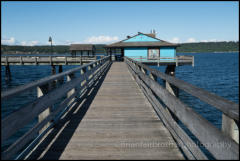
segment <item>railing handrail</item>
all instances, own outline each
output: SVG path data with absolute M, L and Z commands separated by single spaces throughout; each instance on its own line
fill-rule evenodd
M 86 64 L 82 66 L 71 69 L 61 73 L 46 77 L 39 80 L 34 81 L 30 83 L 16 87 L 12 89 L 10 89 L 1 93 L 1 100 L 3 100 L 11 97 L 15 95 L 24 91 L 29 90 L 38 86 L 40 86 L 44 84 L 48 83 L 54 80 L 59 79 L 65 76 L 76 72 L 82 69 L 86 68 L 91 65 L 97 62 L 99 62 L 103 61 L 103 60 L 108 58 L 110 56 L 107 56 L 103 58 L 92 62 L 88 64 Z
M 218 96 L 217 95 L 203 89 L 195 86 L 191 84 L 176 78 L 168 75 L 157 70 L 149 67 L 146 65 L 132 59 L 130 60 L 137 64 L 149 71 L 151 73 L 172 84 L 180 89 L 181 89 L 190 94 L 211 105 L 215 107 L 225 114 L 229 117 L 237 121 L 238 123 L 239 119 L 239 104 L 237 104 L 222 97 Z
M 128 66 L 130 71 L 142 90 L 145 95 L 152 105 L 154 109 L 169 130 L 173 136 L 177 141 L 184 152 L 186 154 L 191 158 L 193 157 L 197 159 L 206 158 L 200 152 L 199 146 L 194 145 L 192 146 L 191 138 L 182 129 L 178 124 L 174 116 L 178 118 L 183 124 L 201 143 L 216 159 L 235 159 L 239 158 L 239 144 L 231 137 L 227 135 L 216 127 L 202 116 L 189 107 L 179 99 L 162 86 L 157 82 L 157 78 L 160 77 L 157 72 L 155 74 L 151 68 L 147 68 L 142 64 L 138 62 L 126 57 L 126 62 Z M 224 146 L 213 146 L 217 143 L 224 143 L 228 144 L 228 149 Z M 165 111 L 171 111 L 173 114 L 167 112 Z M 171 83 L 165 78 L 166 82 Z M 162 104 L 162 103 L 165 104 L 165 109 Z M 168 118 L 171 116 L 172 120 Z M 212 146 L 206 146 L 206 144 L 210 145 Z M 181 144 L 186 141 L 185 143 Z
M 191 59 L 195 56 L 183 56 L 169 57 L 165 57 L 159 56 L 161 57 L 157 56 L 159 57 L 150 58 L 145 56 L 128 56 L 129 58 L 140 59 L 151 59 L 155 60 L 162 59 L 170 59 L 174 60 L 172 59 L 177 60 L 193 60 Z
M 0 56 L 4 58 L 5 57 L 51 57 L 49 56 L 54 57 L 74 57 L 72 56 L 76 57 L 74 56 L 79 57 L 84 57 L 95 56 L 93 57 L 98 56 L 105 56 L 103 55 L 33 55 L 35 54 L 31 55 L 30 54 L 28 55 L 12 55 L 8 54 L 10 55 L 2 55 Z
M 83 56 L 81 57 L 97 56 L 105 56 L 103 55 L 94 55 L 96 54 L 90 55 L 39 55 L 35 54 L 34 56 L 34 54 L 30 55 L 32 54 L 26 55 L 13 55 L 9 54 L 7 55 L 1 55 L 1 57 L 50 57 L 48 56 L 57 57 L 71 57 L 75 56 L 79 57 Z
M 30 83 L 27 87 L 18 89 L 18 91 L 14 93 L 14 91 L 9 95 L 5 95 L 4 100 L 7 96 L 10 97 L 19 93 L 37 87 L 38 98 L 24 105 L 20 108 L 7 116 L 1 120 L 2 128 L 1 137 L 1 141 L 3 142 L 14 134 L 20 129 L 31 122 L 34 118 L 38 117 L 39 119 L 39 122 L 35 125 L 22 136 L 19 138 L 6 149 L 2 153 L 2 159 L 9 159 L 26 145 L 31 142 L 26 149 L 25 149 L 17 156 L 17 160 L 23 158 L 26 154 L 30 152 L 31 150 L 44 135 L 48 131 L 59 121 L 64 114 L 68 112 L 69 108 L 75 105 L 76 101 L 80 101 L 84 99 L 87 95 L 90 89 L 95 86 L 98 81 L 105 72 L 110 65 L 110 56 L 105 57 L 105 58 L 92 62 L 81 67 L 74 68 L 69 70 L 64 73 L 56 74 L 61 76 L 54 77 L 50 76 L 45 79 L 41 79 L 40 84 L 38 81 Z M 52 81 L 60 78 L 67 75 L 67 80 L 60 86 L 56 88 L 51 88 L 51 81 Z M 73 73 L 81 69 L 83 69 L 79 77 Z M 53 109 L 52 110 L 51 106 L 58 101 L 60 101 L 58 106 Z M 49 109 L 51 113 L 42 115 L 40 119 L 42 112 L 46 110 Z M 58 99 L 66 95 L 68 96 L 62 102 Z M 41 129 L 48 124 L 49 122 L 49 126 L 45 129 Z M 24 117 L 21 116 L 25 113 Z M 38 135 L 36 138 L 36 133 Z M 89 69 L 85 68 L 89 67 Z

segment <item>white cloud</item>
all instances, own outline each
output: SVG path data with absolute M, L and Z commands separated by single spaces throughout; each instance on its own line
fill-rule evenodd
M 195 42 L 196 42 L 195 38 L 188 38 L 186 42 L 190 43 Z
M 37 41 L 30 41 L 29 43 L 29 47 L 30 46 L 38 45 L 40 43 Z
M 209 42 L 209 40 L 202 40 L 199 42 Z
M 1 44 L 8 45 L 15 45 L 30 46 L 39 45 L 39 41 L 34 40 L 32 41 L 21 41 L 21 42 L 16 40 L 14 37 L 10 37 L 12 38 L 4 38 L 1 40 Z
M 174 39 L 169 40 L 169 42 L 176 43 L 180 43 L 180 39 L 177 37 L 172 38 Z
M 209 40 L 202 40 L 200 42 L 220 42 L 220 41 L 224 41 L 224 40 L 217 40 L 215 37 L 214 39 L 209 39 Z M 225 40 L 226 41 L 226 40 Z
M 72 41 L 68 40 L 65 41 L 60 44 L 65 45 L 69 45 L 73 43 Z
M 209 42 L 217 42 L 219 40 L 215 39 L 210 39 Z
M 109 43 L 115 41 L 117 41 L 119 38 L 116 36 L 110 37 L 112 36 L 93 36 L 89 38 L 84 41 L 84 42 L 89 43 Z
M 10 37 L 12 38 L 7 39 L 9 38 L 6 38 L 2 40 L 1 39 L 1 44 L 8 45 L 14 45 L 15 43 L 16 42 L 14 37 Z
M 83 42 L 75 41 L 66 40 L 64 41 L 55 42 L 52 44 L 57 45 L 66 45 L 75 44 L 79 44 Z
M 20 45 L 25 46 L 30 46 L 39 45 L 39 42 L 37 41 L 24 41 L 20 42 Z
M 23 46 L 27 45 L 27 42 L 26 41 L 22 41 L 20 44 Z

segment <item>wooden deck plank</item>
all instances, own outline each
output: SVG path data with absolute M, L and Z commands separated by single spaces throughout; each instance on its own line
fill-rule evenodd
M 124 62 L 115 62 L 112 65 L 105 78 L 103 83 L 94 99 L 80 123 L 78 120 L 73 119 L 78 116 L 72 117 L 68 124 L 64 125 L 69 127 L 65 130 L 66 139 L 63 138 L 54 148 L 47 148 L 43 147 L 42 151 L 45 151 L 37 159 L 80 159 L 163 159 L 184 159 L 184 158 L 169 132 L 157 116 L 150 104 L 141 91 L 132 77 Z M 67 134 L 72 135 L 69 140 Z M 61 146 L 65 146 L 63 151 Z M 58 155 L 60 151 L 62 155 Z

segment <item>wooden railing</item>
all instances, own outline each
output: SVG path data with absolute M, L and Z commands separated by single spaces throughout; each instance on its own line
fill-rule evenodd
M 239 159 L 239 146 L 238 142 L 232 139 L 232 137 L 227 134 L 229 132 L 220 130 L 192 109 L 182 102 L 168 90 L 157 82 L 157 77 L 180 89 L 215 107 L 222 112 L 224 117 L 234 122 L 238 133 L 239 121 L 239 105 L 202 89 L 194 86 L 188 83 L 149 67 L 138 61 L 125 57 L 125 61 L 128 66 L 130 71 L 136 80 L 138 84 L 154 108 L 156 112 L 177 142 L 188 159 L 208 159 L 207 155 L 202 150 L 183 129 L 177 121 L 181 121 L 184 125 L 202 144 L 211 155 L 217 159 Z
M 14 154 L 21 152 L 15 159 L 22 159 L 26 154 L 30 152 L 33 148 L 46 133 L 56 124 L 57 124 L 62 115 L 66 113 L 74 104 L 77 100 L 84 96 L 84 93 L 87 89 L 92 88 L 97 81 L 106 71 L 110 65 L 110 58 L 109 56 L 85 65 L 69 70 L 59 74 L 53 75 L 25 85 L 20 86 L 14 89 L 6 91 L 1 93 L 1 101 L 9 100 L 15 96 L 26 92 L 32 89 L 37 89 L 37 94 L 38 98 L 34 101 L 25 106 L 21 107 L 16 111 L 7 116 L 1 122 L 1 141 L 2 143 L 14 134 L 20 129 L 38 117 L 38 123 L 21 137 L 7 148 L 2 154 L 2 159 L 13 159 Z M 54 89 L 51 87 L 54 82 L 62 80 L 66 76 L 67 81 Z M 62 101 L 61 101 L 58 107 L 53 109 L 50 107 L 57 102 L 65 96 L 66 98 Z M 76 74 L 79 72 L 80 76 L 78 78 Z M 19 151 L 25 147 L 26 147 L 23 151 Z
M 130 58 L 137 61 L 144 63 L 154 63 L 158 64 L 165 63 L 175 63 L 176 66 L 183 64 L 192 64 L 190 65 L 194 66 L 194 56 L 184 56 L 168 57 L 158 57 L 152 58 L 141 56 L 129 56 L 129 58 Z
M 1 65 L 80 65 L 84 63 L 88 63 L 97 60 L 97 56 L 70 56 L 72 55 L 66 56 L 59 56 L 61 55 L 54 56 L 56 55 L 48 56 L 42 56 L 44 55 L 36 56 L 38 55 L 30 56 L 32 55 L 24 56 L 14 56 L 8 55 L 10 56 L 1 56 Z

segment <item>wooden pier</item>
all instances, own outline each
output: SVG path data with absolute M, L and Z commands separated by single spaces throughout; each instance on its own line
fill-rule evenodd
M 56 74 L 56 66 L 59 66 L 59 73 L 63 72 L 62 71 L 62 65 L 81 65 L 89 63 L 97 60 L 97 56 L 74 56 L 68 55 L 70 56 L 53 55 L 49 56 L 39 55 L 40 56 L 34 55 L 17 56 L 15 55 L 9 55 L 7 56 L 1 56 L 1 65 L 4 66 L 5 66 L 5 79 L 10 80 L 11 80 L 11 75 L 10 66 L 13 65 L 50 65 L 51 67 L 52 74 Z M 104 57 L 103 55 L 99 57 L 101 58 Z
M 14 56 L 8 55 L 10 56 L 1 56 L 1 65 L 41 65 L 80 65 L 89 63 L 96 60 L 98 58 L 95 56 L 90 57 L 88 56 L 75 56 L 75 57 L 68 55 L 70 56 L 53 56 L 55 55 L 49 56 L 30 56 L 32 55 L 26 56 Z
M 190 65 L 194 66 L 194 56 L 189 56 L 183 55 L 185 56 L 168 57 L 158 57 L 149 59 L 148 57 L 138 56 L 132 56 L 128 58 L 130 58 L 137 61 L 141 62 L 142 64 L 151 65 L 165 66 L 172 65 L 179 66 L 186 65 Z
M 166 70 L 166 74 L 160 72 L 132 59 L 126 57 L 124 62 L 111 62 L 109 56 L 85 65 L 54 75 L 39 80 L 2 93 L 1 100 L 3 101 L 34 88 L 38 90 L 38 98 L 34 101 L 14 112 L 2 120 L 1 141 L 3 142 L 32 120 L 38 117 L 38 123 L 19 139 L 2 152 L 2 159 L 208 159 L 208 157 L 198 144 L 195 143 L 179 124 L 180 121 L 201 143 L 212 156 L 217 159 L 239 159 L 239 143 L 235 136 L 238 131 L 239 121 L 239 105 L 180 80 L 174 77 L 175 66 L 169 66 Z M 222 111 L 224 119 L 222 132 L 200 115 L 177 98 L 176 88 L 184 91 L 194 96 L 218 109 Z M 52 88 L 52 82 L 66 77 L 67 81 Z M 163 79 L 166 83 L 166 87 L 161 86 L 156 79 Z M 53 109 L 52 104 L 61 101 L 58 107 Z M 58 100 L 64 96 L 63 100 Z M 25 114 L 24 118 L 21 114 Z

